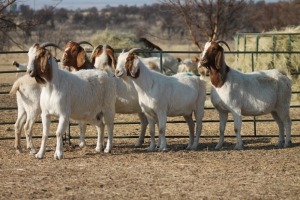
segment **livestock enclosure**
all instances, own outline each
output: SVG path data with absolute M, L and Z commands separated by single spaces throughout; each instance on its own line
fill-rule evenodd
M 26 149 L 24 137 L 22 141 L 23 153 L 19 154 L 15 153 L 14 144 L 14 125 L 17 114 L 15 97 L 8 94 L 13 82 L 25 72 L 16 71 L 11 61 L 16 60 L 21 63 L 27 63 L 27 51 L 0 52 L 0 83 L 1 87 L 0 96 L 1 100 L 0 107 L 1 111 L 0 124 L 0 186 L 1 199 L 97 199 L 101 198 L 122 199 L 263 199 L 298 199 L 300 195 L 299 187 L 300 183 L 300 85 L 298 79 L 299 73 L 295 72 L 290 73 L 293 83 L 293 90 L 291 106 L 292 130 L 292 147 L 281 149 L 275 146 L 278 135 L 277 126 L 270 115 L 255 117 L 243 117 L 242 134 L 245 147 L 245 151 L 237 151 L 233 150 L 236 141 L 233 129 L 232 119 L 230 115 L 225 134 L 225 143 L 223 149 L 215 152 L 214 147 L 218 141 L 218 131 L 219 123 L 218 116 L 207 97 L 203 128 L 198 151 L 188 151 L 184 149 L 188 139 L 188 129 L 180 117 L 168 118 L 166 134 L 170 151 L 166 152 L 149 152 L 145 150 L 150 140 L 147 136 L 144 146 L 135 149 L 134 145 L 139 133 L 138 116 L 116 114 L 115 123 L 113 152 L 109 155 L 94 153 L 96 132 L 94 127 L 89 126 L 87 132 L 87 146 L 81 150 L 78 146 L 78 128 L 75 122 L 71 122 L 69 130 L 65 137 L 65 159 L 58 161 L 53 160 L 56 139 L 52 139 L 56 129 L 56 118 L 51 125 L 51 135 L 48 141 L 45 159 L 35 160 Z M 226 52 L 226 62 L 231 66 L 238 68 L 238 57 L 250 57 L 251 68 L 246 71 L 256 71 L 256 58 L 274 54 L 273 52 L 242 51 Z M 42 129 L 40 119 L 34 126 L 33 134 L 35 147 L 39 147 Z M 199 52 L 173 51 L 160 52 L 184 57 L 199 56 Z M 300 57 L 300 52 L 282 52 L 274 52 L 280 54 L 290 54 L 296 57 Z M 61 58 L 61 51 L 53 52 L 57 58 Z M 207 78 L 208 93 L 210 86 Z

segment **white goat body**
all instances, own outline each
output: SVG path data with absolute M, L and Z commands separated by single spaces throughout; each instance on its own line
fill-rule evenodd
M 291 93 L 291 81 L 286 75 L 276 69 L 270 70 L 266 70 L 250 73 L 242 73 L 227 66 L 225 62 L 223 48 L 215 42 L 207 42 L 202 57 L 201 65 L 207 67 L 210 73 L 211 82 L 213 86 L 211 90 L 211 100 L 216 109 L 218 110 L 220 118 L 220 140 L 215 149 L 219 149 L 222 147 L 224 140 L 224 134 L 226 123 L 228 116 L 228 112 L 232 113 L 234 120 L 234 128 L 237 138 L 237 143 L 234 149 L 242 149 L 243 145 L 240 132 L 242 121 L 241 116 L 256 116 L 271 113 L 279 127 L 279 146 L 283 146 L 284 140 L 284 131 L 286 132 L 285 147 L 289 146 L 291 142 L 291 122 L 289 112 Z
M 115 109 L 116 113 L 125 114 L 133 114 L 137 113 L 141 123 L 141 131 L 138 140 L 134 146 L 140 146 L 143 144 L 146 130 L 148 123 L 147 119 L 145 115 L 142 111 L 138 99 L 138 94 L 134 86 L 133 80 L 126 76 L 121 79 L 117 78 L 113 78 L 116 83 L 116 105 Z M 114 50 L 108 45 L 98 45 L 93 51 L 91 56 L 93 64 L 95 65 L 95 67 L 101 70 L 104 70 L 113 75 L 116 63 L 114 55 Z
M 150 126 L 151 142 L 149 149 L 152 152 L 155 148 L 155 134 L 154 125 L 158 121 L 160 142 L 159 147 L 163 151 L 167 149 L 165 134 L 167 116 L 184 116 L 189 126 L 190 134 L 190 140 L 187 149 L 194 149 L 198 147 L 202 124 L 202 120 L 204 113 L 204 104 L 206 95 L 205 88 L 205 82 L 198 77 L 190 74 L 182 73 L 169 77 L 151 70 L 147 68 L 140 58 L 129 52 L 119 54 L 116 72 L 115 73 L 117 77 L 122 77 L 123 75 L 130 74 L 139 97 L 139 103 L 143 111 L 146 115 Z M 193 112 L 195 116 L 197 125 L 196 130 L 196 138 L 194 141 L 194 122 L 192 118 Z
M 36 151 L 33 145 L 32 138 L 32 128 L 37 118 L 41 112 L 39 101 L 42 88 L 41 85 L 37 84 L 35 79 L 26 74 L 15 81 L 11 89 L 10 95 L 16 95 L 17 101 L 18 114 L 17 119 L 15 125 L 15 148 L 18 153 L 22 152 L 21 143 L 21 131 L 24 125 L 25 137 L 26 135 L 27 148 L 30 149 L 30 153 L 34 154 Z
M 45 143 L 49 132 L 50 120 L 50 116 L 54 115 L 59 117 L 58 127 L 56 132 L 57 142 L 56 150 L 54 156 L 55 159 L 59 159 L 63 158 L 62 134 L 66 131 L 70 118 L 84 122 L 87 122 L 96 125 L 98 133 L 97 148 L 102 149 L 104 135 L 99 133 L 102 127 L 103 119 L 108 126 L 108 140 L 105 152 L 110 152 L 112 147 L 113 125 L 115 110 L 115 83 L 107 73 L 96 70 L 83 70 L 78 72 L 72 73 L 59 69 L 57 64 L 49 52 L 42 46 L 35 44 L 29 50 L 28 54 L 29 58 L 28 67 L 28 72 L 30 76 L 35 77 L 38 82 L 43 82 L 45 85 L 42 90 L 40 98 L 40 103 L 42 111 L 43 133 L 42 141 L 40 149 L 35 158 L 43 158 L 45 151 Z

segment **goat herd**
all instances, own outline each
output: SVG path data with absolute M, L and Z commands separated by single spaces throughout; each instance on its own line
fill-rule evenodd
M 96 151 L 108 153 L 112 151 L 113 130 L 115 113 L 131 114 L 137 113 L 141 123 L 140 134 L 136 146 L 142 145 L 148 124 L 151 137 L 149 151 L 155 151 L 157 147 L 162 151 L 167 151 L 167 142 L 165 136 L 167 116 L 183 116 L 188 125 L 190 134 L 187 149 L 197 149 L 202 128 L 202 119 L 204 115 L 204 105 L 206 97 L 206 87 L 203 79 L 190 73 L 178 73 L 172 76 L 167 76 L 152 69 L 157 57 L 151 60 L 140 57 L 135 53 L 143 51 L 139 49 L 132 49 L 127 52 L 120 53 L 117 60 L 115 58 L 114 49 L 108 45 L 100 45 L 93 49 L 90 61 L 81 45 L 89 42 L 68 42 L 63 49 L 64 53 L 59 67 L 57 60 L 46 47 L 52 46 L 56 48 L 60 47 L 52 43 L 35 44 L 28 50 L 28 57 L 27 74 L 15 81 L 9 94 L 17 94 L 18 115 L 15 125 L 15 147 L 17 152 L 21 152 L 20 138 L 21 130 L 24 127 L 28 149 L 40 160 L 44 157 L 47 139 L 49 132 L 51 115 L 57 116 L 59 120 L 56 132 L 57 143 L 54 158 L 63 159 L 63 148 L 62 137 L 68 126 L 70 118 L 78 121 L 80 129 L 80 148 L 85 145 L 85 134 L 87 123 L 95 125 L 98 133 Z M 289 111 L 291 96 L 291 81 L 284 72 L 274 69 L 244 74 L 226 65 L 224 55 L 224 51 L 220 43 L 224 44 L 229 48 L 225 41 L 210 41 L 206 43 L 197 67 L 204 67 L 208 69 L 212 85 L 211 94 L 211 100 L 220 117 L 220 137 L 216 149 L 221 149 L 224 141 L 224 133 L 229 111 L 234 117 L 234 129 L 237 139 L 236 149 L 243 149 L 241 134 L 242 115 L 254 116 L 271 113 L 279 128 L 278 147 L 288 147 L 291 143 L 291 123 Z M 37 153 L 32 141 L 31 131 L 36 119 L 41 114 L 43 128 L 42 143 Z M 172 70 L 172 63 L 167 63 L 168 58 L 163 55 L 162 60 L 163 65 Z M 157 124 L 159 135 L 159 143 L 155 144 L 155 124 Z M 104 150 L 104 134 L 105 124 L 107 127 L 108 137 L 106 146 Z M 195 115 L 196 128 L 192 115 Z

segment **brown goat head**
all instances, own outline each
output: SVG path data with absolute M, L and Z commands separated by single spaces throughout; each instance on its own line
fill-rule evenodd
M 51 53 L 47 49 L 40 47 L 38 44 L 34 46 L 37 48 L 36 53 L 34 61 L 34 71 L 29 75 L 35 78 L 38 83 L 45 84 L 47 80 L 48 81 L 51 81 L 52 79 L 52 68 Z
M 114 53 L 114 49 L 109 45 L 105 45 L 106 52 L 107 58 L 107 63 L 103 63 L 113 68 L 115 71 L 116 65 L 116 59 Z M 96 58 L 101 56 L 102 55 L 104 50 L 104 46 L 102 45 L 98 45 L 93 51 L 91 55 L 91 60 L 93 65 L 95 65 L 96 59 Z
M 73 67 L 77 72 L 83 66 L 86 61 L 86 53 L 84 49 L 77 43 L 72 41 L 70 41 L 63 47 L 64 52 L 62 60 L 62 65 L 65 67 Z
M 200 61 L 200 65 L 207 68 L 209 71 L 212 84 L 216 87 L 222 87 L 226 80 L 227 72 L 229 71 L 229 67 L 226 65 L 224 55 L 224 49 L 218 44 L 221 43 L 225 43 L 228 48 L 229 48 L 226 42 L 222 41 L 217 42 L 219 41 L 213 42 L 207 42 L 205 45 Z

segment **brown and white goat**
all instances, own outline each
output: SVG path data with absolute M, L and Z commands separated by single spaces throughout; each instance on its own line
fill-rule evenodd
M 94 67 L 93 65 L 88 58 L 88 57 L 85 50 L 84 49 L 81 45 L 82 44 L 87 44 L 93 47 L 93 45 L 86 41 L 77 42 L 71 41 L 69 41 L 63 48 L 64 53 L 62 57 L 62 62 L 63 68 L 68 70 L 69 71 L 78 71 L 82 69 L 94 69 Z
M 241 137 L 241 133 L 242 116 L 256 116 L 271 113 L 278 125 L 279 129 L 279 139 L 278 146 L 288 147 L 291 142 L 291 123 L 289 111 L 290 110 L 291 88 L 291 82 L 285 73 L 275 69 L 269 70 L 265 70 L 249 73 L 242 73 L 228 66 L 225 61 L 224 51 L 220 44 L 223 43 L 229 48 L 227 43 L 223 41 L 213 42 L 214 41 L 205 43 L 205 46 L 200 63 L 200 65 L 205 67 L 209 70 L 211 83 L 212 83 L 211 96 L 211 101 L 219 113 L 220 121 L 220 125 L 219 129 L 220 133 L 220 140 L 215 149 L 219 149 L 222 147 L 224 140 L 224 133 L 229 111 L 231 113 L 232 113 L 234 121 L 234 129 L 237 139 L 237 143 L 234 149 L 243 149 L 243 143 Z M 286 134 L 285 143 L 284 140 L 284 134 Z

